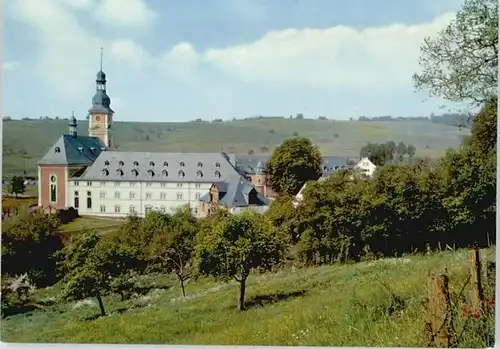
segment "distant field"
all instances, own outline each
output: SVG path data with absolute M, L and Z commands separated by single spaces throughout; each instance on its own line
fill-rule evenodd
M 99 233 L 103 233 L 110 232 L 118 230 L 125 220 L 121 219 L 89 217 L 80 217 L 67 224 L 62 225 L 61 232 L 68 233 L 73 233 L 80 232 L 86 230 L 95 230 Z
M 114 126 L 114 140 L 119 150 L 167 152 L 172 151 L 211 152 L 223 151 L 245 154 L 252 149 L 255 154 L 269 153 L 285 139 L 297 134 L 311 138 L 320 148 L 324 155 L 339 156 L 359 156 L 360 148 L 368 142 L 402 141 L 417 146 L 417 156 L 435 157 L 442 155 L 449 147 L 457 147 L 468 130 L 427 121 L 339 121 L 327 120 L 263 118 L 263 119 L 217 122 L 155 123 L 117 122 Z M 3 122 L 3 169 L 4 175 L 20 174 L 25 167 L 29 175 L 37 176 L 36 163 L 57 139 L 61 135 L 67 132 L 67 120 L 40 121 L 36 120 L 26 121 L 15 120 Z M 81 134 L 88 135 L 88 121 L 79 121 L 79 130 Z

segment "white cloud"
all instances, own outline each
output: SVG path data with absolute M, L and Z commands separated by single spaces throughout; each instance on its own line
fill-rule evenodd
M 20 64 L 18 61 L 7 61 L 3 63 L 3 71 L 12 71 L 18 68 Z
M 94 13 L 96 18 L 103 23 L 110 26 L 139 27 L 147 25 L 157 18 L 157 13 L 149 8 L 144 0 L 100 0 L 99 4 Z
M 418 68 L 419 47 L 425 37 L 435 34 L 453 19 L 453 14 L 447 14 L 437 17 L 433 22 L 416 25 L 396 25 L 368 28 L 361 30 L 340 26 L 323 29 L 289 29 L 270 32 L 255 42 L 220 49 L 216 48 L 207 50 L 199 56 L 200 60 L 215 66 L 227 74 L 247 82 L 272 82 L 286 84 L 303 84 L 320 87 L 347 86 L 372 86 L 376 88 L 383 86 L 397 87 L 411 82 L 411 76 Z
M 146 50 L 139 45 L 133 41 L 128 39 L 120 39 L 112 42 L 111 45 L 111 54 L 121 61 L 127 63 L 131 65 L 135 68 L 141 69 L 147 66 L 151 63 L 151 58 Z
M 218 104 L 223 96 L 231 96 L 225 106 L 234 101 L 233 111 L 241 107 L 238 103 L 247 103 L 246 83 L 251 83 L 252 89 L 264 91 L 270 99 L 289 88 L 303 90 L 305 94 L 314 95 L 319 91 L 364 90 L 366 100 L 379 100 L 379 90 L 386 96 L 380 102 L 384 108 L 391 96 L 404 90 L 411 94 L 413 90 L 411 76 L 418 68 L 419 48 L 425 36 L 433 35 L 446 26 L 454 15 L 445 14 L 428 23 L 416 25 L 391 25 L 367 28 L 360 30 L 343 26 L 320 29 L 289 29 L 269 32 L 255 41 L 227 47 L 214 47 L 198 52 L 190 42 L 180 42 L 162 54 L 152 54 L 130 37 L 113 38 L 109 32 L 102 38 L 101 33 L 83 25 L 76 11 L 88 10 L 102 20 L 113 25 L 141 26 L 148 23 L 158 15 L 146 7 L 145 1 L 136 0 L 61 0 L 16 0 L 8 3 L 16 18 L 37 36 L 36 61 L 29 67 L 62 96 L 72 100 L 87 98 L 93 89 L 93 75 L 99 67 L 99 48 L 105 46 L 104 66 L 113 91 L 124 101 L 135 97 L 134 88 L 145 84 L 159 96 L 165 85 L 173 89 L 179 81 L 188 84 L 190 89 L 181 93 L 191 93 L 199 105 L 201 99 L 206 98 L 206 103 Z M 281 96 L 281 103 L 285 103 L 288 97 Z M 373 91 L 373 95 L 366 97 L 366 91 Z

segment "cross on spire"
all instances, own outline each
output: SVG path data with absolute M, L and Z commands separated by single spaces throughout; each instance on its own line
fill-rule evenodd
M 101 47 L 100 60 L 100 71 L 102 71 L 103 57 L 103 47 Z

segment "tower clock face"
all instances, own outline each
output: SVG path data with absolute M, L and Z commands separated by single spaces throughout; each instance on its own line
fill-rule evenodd
M 100 116 L 96 116 L 95 119 L 96 121 L 100 121 Z

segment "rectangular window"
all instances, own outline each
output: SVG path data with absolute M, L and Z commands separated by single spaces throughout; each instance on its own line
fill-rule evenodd
M 100 197 L 101 199 L 105 199 L 106 197 L 106 192 L 102 191 L 100 193 Z
M 195 193 L 195 199 L 198 200 L 200 199 L 201 195 L 200 193 Z
M 130 199 L 134 199 L 135 197 L 135 192 L 131 192 L 130 191 L 129 196 Z
M 114 182 L 115 187 L 116 187 L 120 186 L 120 182 Z
M 146 193 L 146 199 L 151 199 L 152 194 L 150 193 Z
M 177 187 L 180 188 L 182 187 L 182 183 L 177 183 Z
M 101 186 L 105 186 L 105 182 L 100 182 L 100 186 L 103 187 Z
M 114 199 L 119 199 L 120 197 L 120 192 L 116 191 L 114 197 L 116 198 Z
M 74 208 L 77 209 L 79 208 L 79 199 L 80 198 L 76 197 L 74 199 Z
M 57 201 L 57 188 L 56 184 L 51 184 L 50 187 L 50 200 L 53 204 L 54 203 Z
M 161 210 L 162 213 L 165 213 L 166 209 L 165 210 L 165 206 L 161 206 L 160 210 Z
M 161 194 L 160 192 L 160 198 L 161 200 L 165 200 L 166 198 L 166 193 L 162 192 Z
M 161 187 L 166 187 L 166 183 L 161 183 L 161 185 L 160 183 Z
M 106 211 L 106 206 L 105 205 L 101 205 L 100 207 L 100 211 L 101 213 L 105 213 Z
M 74 181 L 74 186 L 79 186 L 79 182 L 78 181 Z
M 87 199 L 87 209 L 92 209 L 92 199 L 93 198 L 89 197 Z
M 130 182 L 130 187 L 135 187 L 135 182 Z
M 183 194 L 181 193 L 177 193 L 177 200 L 182 200 L 183 198 Z
M 135 207 L 134 205 L 130 205 L 129 209 L 129 213 L 131 213 L 131 214 L 136 212 Z
M 87 184 L 87 186 L 92 186 L 92 182 L 88 181 Z
M 147 182 L 146 185 L 146 187 L 151 187 L 151 183 L 149 182 Z
M 146 206 L 145 211 L 146 214 L 150 213 L 152 210 L 152 206 Z
M 196 183 L 195 186 L 195 188 L 200 188 L 200 183 Z
M 114 212 L 116 213 L 120 213 L 120 206 L 119 205 L 115 205 L 114 208 Z

